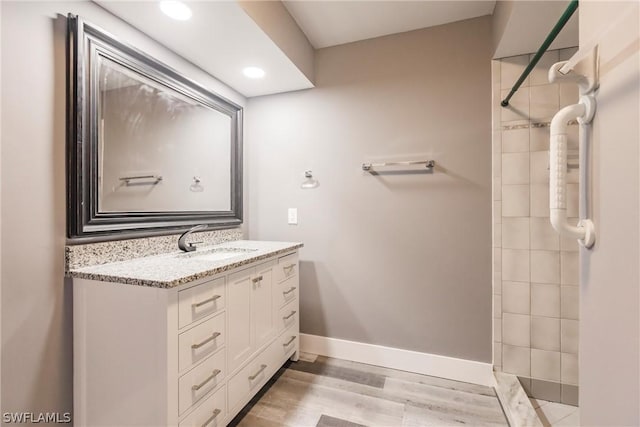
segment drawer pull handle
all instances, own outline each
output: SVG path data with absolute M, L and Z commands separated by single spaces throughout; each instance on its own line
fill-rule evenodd
M 296 311 L 292 311 L 290 314 L 284 317 L 283 316 L 283 320 L 288 320 L 296 314 Z
M 252 281 L 253 283 L 257 283 L 261 281 L 262 281 L 263 277 L 261 274 L 260 276 L 253 278 Z
M 286 273 L 287 275 L 290 274 L 293 269 L 296 265 L 297 264 L 291 264 L 287 266 L 285 266 L 284 265 L 283 270 L 288 270 L 290 271 Z
M 210 298 L 197 303 L 192 304 L 193 309 L 194 308 L 197 308 L 208 303 L 213 302 L 222 297 L 219 295 L 215 295 Z
M 214 421 L 217 416 L 221 413 L 221 410 L 219 409 L 215 409 L 213 412 L 212 416 L 203 423 L 201 427 L 205 427 L 213 421 Z
M 285 291 L 283 291 L 283 295 L 287 295 L 294 291 L 297 288 L 295 287 L 291 287 L 289 290 Z
M 221 335 L 222 334 L 218 332 L 214 332 L 210 337 L 201 342 L 197 344 L 192 344 L 191 347 L 193 349 L 197 349 L 216 339 L 217 337 Z
M 296 336 L 291 336 L 291 337 L 287 342 L 283 344 L 283 347 L 286 347 L 290 345 L 296 338 Z
M 215 369 L 209 377 L 204 380 L 199 384 L 195 385 L 192 386 L 192 390 L 195 391 L 199 390 L 201 388 L 210 381 L 222 372 L 218 369 Z
M 261 373 L 266 369 L 267 365 L 263 364 L 262 364 L 259 370 L 254 374 L 248 377 L 249 380 L 252 381 L 256 379 L 260 374 Z

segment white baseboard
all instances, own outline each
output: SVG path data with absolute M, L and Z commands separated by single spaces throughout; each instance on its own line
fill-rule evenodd
M 304 352 L 378 366 L 460 381 L 488 386 L 494 386 L 493 370 L 491 363 L 486 363 L 431 354 L 376 345 L 300 333 L 300 350 Z

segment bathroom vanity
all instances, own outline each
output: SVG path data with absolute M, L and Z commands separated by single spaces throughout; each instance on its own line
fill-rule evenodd
M 289 358 L 297 360 L 299 349 L 298 250 L 303 244 L 293 243 L 250 241 L 234 241 L 186 253 L 173 253 L 69 270 L 67 274 L 73 278 L 74 340 L 74 418 L 77 425 L 225 426 Z

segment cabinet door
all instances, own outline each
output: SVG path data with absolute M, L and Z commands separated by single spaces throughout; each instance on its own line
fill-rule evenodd
M 252 352 L 252 318 L 251 307 L 253 287 L 252 274 L 255 270 L 251 268 L 230 275 L 228 279 L 227 298 L 228 330 L 228 339 L 227 344 L 229 372 L 231 372 L 250 356 Z
M 255 336 L 255 349 L 260 348 L 275 336 L 276 328 L 274 317 L 274 311 L 272 294 L 273 288 L 273 262 L 269 262 L 256 267 L 256 273 L 252 280 L 253 291 L 252 294 L 252 311 Z

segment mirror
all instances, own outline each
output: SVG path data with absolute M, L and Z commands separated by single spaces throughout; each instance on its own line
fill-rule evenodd
M 111 240 L 145 235 L 164 234 L 203 223 L 216 227 L 226 227 L 242 223 L 242 181 L 241 107 L 214 94 L 161 63 L 134 48 L 117 41 L 114 37 L 70 14 L 68 18 L 69 34 L 69 74 L 68 227 L 70 239 Z

